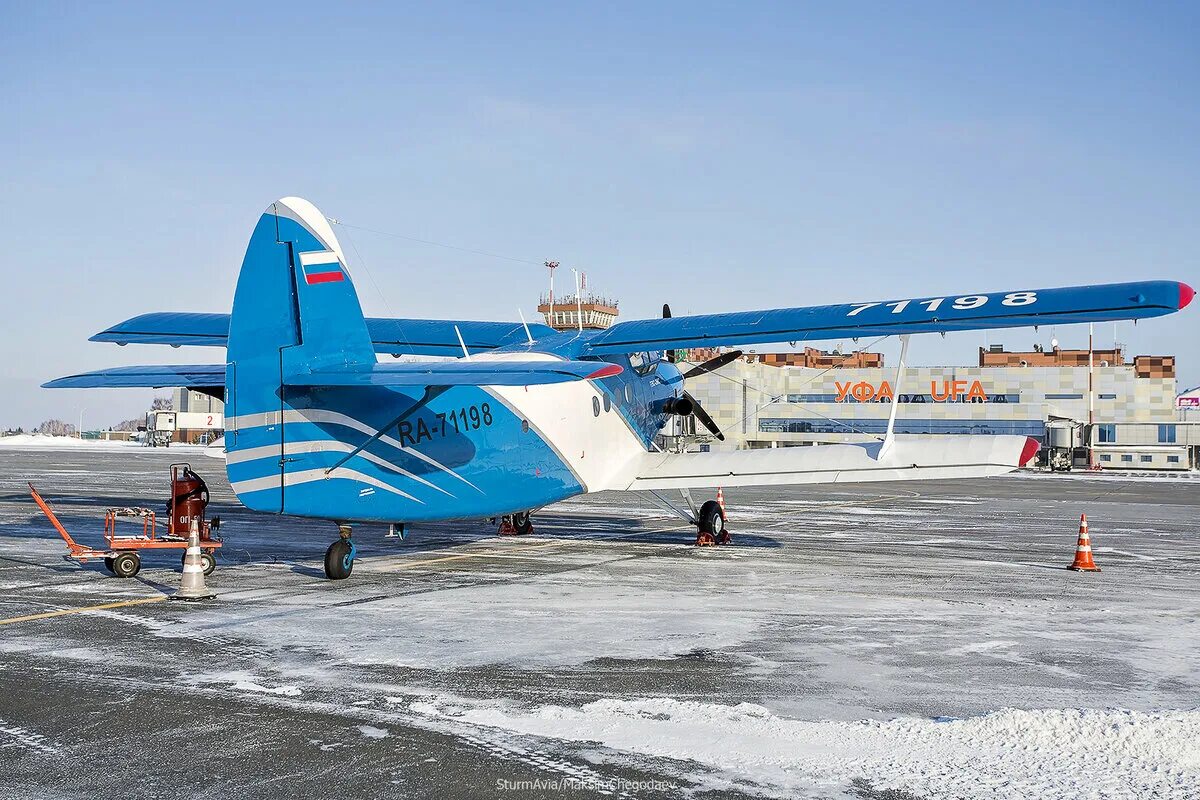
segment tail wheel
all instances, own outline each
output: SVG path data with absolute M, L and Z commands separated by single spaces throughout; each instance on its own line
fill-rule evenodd
M 341 580 L 349 577 L 353 568 L 353 547 L 347 539 L 340 539 L 329 546 L 325 555 L 324 566 L 326 576 L 332 580 Z

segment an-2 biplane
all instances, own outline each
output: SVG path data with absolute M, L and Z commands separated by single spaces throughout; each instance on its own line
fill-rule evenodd
M 1024 436 L 896 436 L 894 403 L 885 438 L 874 443 L 703 453 L 663 452 L 654 440 L 674 416 L 692 416 L 720 439 L 719 428 L 684 387 L 684 377 L 720 368 L 737 355 L 731 352 L 684 372 L 663 355 L 671 349 L 882 335 L 923 333 L 1150 318 L 1186 307 L 1195 292 L 1184 283 L 1156 281 L 991 293 L 627 321 L 604 330 L 559 332 L 540 324 L 408 319 L 365 319 L 338 241 L 327 219 L 305 199 L 288 197 L 271 204 L 257 222 L 242 265 L 231 314 L 150 313 L 132 318 L 92 337 L 94 341 L 225 347 L 222 364 L 121 367 L 56 379 L 48 387 L 189 387 L 224 399 L 228 480 L 241 502 L 251 510 L 334 520 L 342 533 L 326 552 L 325 569 L 330 578 L 348 577 L 355 559 L 350 524 L 361 521 L 396 523 L 511 515 L 519 531 L 529 530 L 531 511 L 579 494 L 607 490 L 686 490 L 703 488 L 992 476 L 1016 469 L 1034 457 L 1040 443 Z M 711 499 L 696 509 L 689 499 L 686 515 L 706 538 L 722 538 L 724 512 Z M 456 357 L 447 361 L 383 363 L 376 353 Z

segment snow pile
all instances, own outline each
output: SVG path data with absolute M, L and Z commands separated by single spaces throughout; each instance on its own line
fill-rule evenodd
M 824 793 L 864 781 L 874 789 L 916 793 L 921 796 L 964 798 L 1021 798 L 1182 796 L 1200 786 L 1200 711 L 1149 713 L 1107 710 L 1004 710 L 968 719 L 941 721 L 918 718 L 855 722 L 794 720 L 778 717 L 761 706 L 744 703 L 735 707 L 669 699 L 600 700 L 576 709 L 552 705 L 528 710 L 441 696 L 412 703 L 411 710 L 428 716 L 563 740 L 596 742 L 613 749 L 700 763 L 715 768 L 727 778 L 788 793 L 803 790 Z
M 0 437 L 0 447 L 10 447 L 19 449 L 40 448 L 67 449 L 85 449 L 89 450 L 140 447 L 140 443 L 128 441 L 110 441 L 91 439 L 80 439 L 68 436 L 54 436 L 34 434 L 20 434 L 16 435 Z
M 242 680 L 232 686 L 236 690 L 271 694 L 292 697 L 298 696 L 302 694 L 302 690 L 295 686 L 281 686 L 273 688 L 266 687 L 248 680 Z
M 113 450 L 121 449 L 130 450 L 140 450 L 145 447 L 142 443 L 135 441 L 126 441 L 95 439 L 80 439 L 69 436 L 54 436 L 35 434 L 20 434 L 0 437 L 0 448 L 27 449 Z M 203 452 L 205 446 L 181 443 L 173 443 L 167 451 L 147 448 L 146 452 L 169 452 L 173 450 L 182 450 L 190 452 Z M 223 445 L 219 453 L 214 453 L 215 457 L 224 458 Z

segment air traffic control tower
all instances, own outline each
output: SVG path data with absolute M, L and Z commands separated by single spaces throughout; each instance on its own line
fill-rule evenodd
M 579 328 L 594 330 L 606 329 L 614 324 L 619 313 L 617 300 L 582 291 L 578 297 L 574 294 L 563 297 L 542 296 L 539 300 L 538 310 L 543 316 L 547 325 L 559 331 L 577 330 Z

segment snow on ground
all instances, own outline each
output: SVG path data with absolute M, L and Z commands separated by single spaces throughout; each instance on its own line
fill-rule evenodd
M 0 447 L 18 450 L 27 449 L 58 449 L 81 450 L 138 450 L 144 447 L 140 442 L 93 439 L 81 439 L 69 436 L 53 436 L 34 434 L 20 434 L 0 437 Z M 174 444 L 167 451 L 176 450 L 187 452 L 200 452 L 204 450 L 204 445 Z
M 1200 470 L 1161 471 L 1157 470 L 1134 470 L 1126 471 L 1106 469 L 1094 471 L 1049 472 L 1044 470 L 1025 469 L 1016 471 L 997 477 L 1001 479 L 1028 478 L 1045 480 L 1046 478 L 1082 481 L 1107 481 L 1140 480 L 1160 482 L 1177 482 L 1200 481 Z
M 497 777 L 651 776 L 678 788 L 665 797 L 706 789 L 732 796 L 952 800 L 980 798 L 1136 797 L 1199 798 L 1200 777 L 1200 543 L 1194 523 L 1199 496 L 1177 483 L 1115 481 L 1111 488 L 1045 475 L 1018 480 L 728 491 L 733 547 L 694 549 L 687 525 L 636 495 L 604 493 L 541 511 L 533 537 L 501 537 L 478 519 L 414 527 L 406 540 L 385 539 L 383 526 L 356 526 L 360 558 L 349 581 L 325 582 L 319 567 L 333 527 L 317 521 L 253 514 L 236 506 L 218 463 L 206 470 L 226 538 L 210 604 L 103 608 L 0 628 L 0 741 L 63 740 L 94 763 L 109 757 L 112 729 L 136 743 L 178 729 L 175 712 L 153 719 L 155 709 L 190 703 L 196 724 L 252 753 L 270 749 L 277 759 L 240 759 L 240 772 L 211 777 L 214 794 L 319 795 L 329 774 L 355 775 L 368 797 L 402 763 L 403 797 L 449 794 L 448 784 L 491 796 Z M 62 562 L 62 544 L 22 493 L 28 475 L 53 494 L 71 530 L 98 539 L 98 509 L 120 496 L 160 503 L 171 451 L 0 452 L 0 618 L 152 595 L 178 584 L 178 556 L 151 557 L 135 582 Z M 16 743 L 36 765 L 19 773 L 93 797 L 56 759 Z M 1080 513 L 1087 511 L 1101 574 L 1069 573 Z M 81 735 L 106 685 L 140 709 L 107 715 L 104 736 Z M 192 769 L 157 751 L 132 769 L 157 780 Z M 320 759 L 354 753 L 355 771 Z M 29 694 L 28 683 L 46 677 L 44 695 Z M 15 775 L 0 756 L 0 784 Z
M 778 717 L 762 706 L 743 702 L 735 706 L 660 698 L 626 700 L 606 698 L 575 708 L 552 705 L 523 709 L 496 702 L 477 702 L 439 695 L 414 701 L 411 710 L 431 716 L 554 739 L 596 743 L 615 749 L 703 764 L 717 769 L 727 779 L 773 789 L 776 796 L 790 796 L 790 791 L 834 791 L 858 779 L 878 790 L 918 792 L 923 796 L 961 798 L 1139 798 L 1177 795 L 1200 788 L 1200 711 L 1147 713 L 1115 710 L 1003 710 L 973 718 L 940 720 L 905 718 L 882 721 L 808 721 Z

